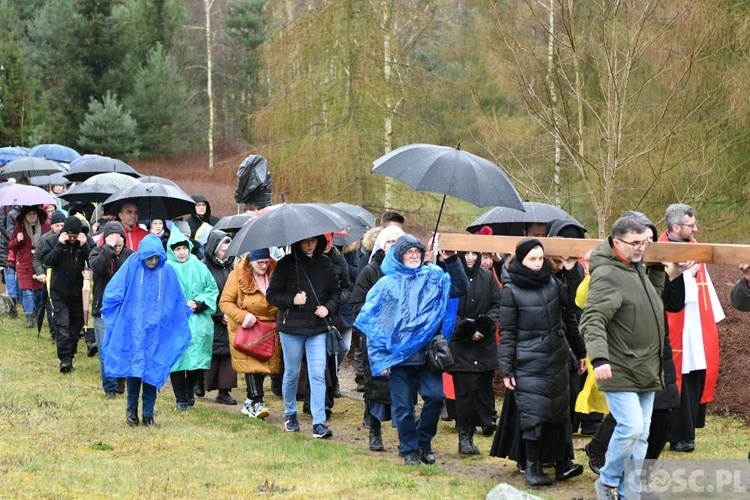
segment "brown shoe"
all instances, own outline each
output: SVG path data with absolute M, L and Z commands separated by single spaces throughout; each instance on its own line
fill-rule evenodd
M 106 391 L 105 395 L 105 399 L 110 400 L 112 400 L 116 398 L 116 392 L 114 391 Z
M 116 392 L 119 394 L 124 394 L 125 392 L 125 379 L 121 378 L 117 378 L 117 387 Z

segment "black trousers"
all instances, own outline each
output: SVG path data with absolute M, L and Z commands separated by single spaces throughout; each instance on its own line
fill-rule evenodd
M 495 410 L 495 404 L 493 384 L 494 370 L 479 372 L 452 372 L 455 394 L 455 417 L 458 428 L 479 426 L 485 428 L 493 425 L 493 417 Z
M 266 375 L 258 373 L 245 373 L 245 378 L 247 389 L 247 398 L 251 399 L 254 402 L 263 402 L 264 398 L 264 391 L 263 386 Z
M 673 443 L 680 441 L 695 441 L 695 429 L 705 427 L 706 405 L 700 403 L 705 384 L 705 370 L 697 370 L 682 375 L 682 386 L 680 404 L 680 408 L 676 410 L 675 423 L 672 432 L 669 437 L 669 441 Z
M 58 358 L 62 361 L 71 361 L 76 353 L 78 344 L 78 335 L 83 327 L 83 308 L 81 299 L 76 299 L 70 300 L 52 294 L 51 299 L 54 309 L 53 319 L 56 330 L 56 342 Z
M 177 402 L 187 403 L 189 399 L 194 399 L 194 388 L 198 375 L 199 377 L 200 370 L 181 370 L 181 371 L 170 372 L 170 379 Z
M 649 433 L 648 444 L 646 459 L 658 459 L 665 446 L 674 424 L 676 412 L 668 410 L 653 410 Z M 599 427 L 593 437 L 589 445 L 591 452 L 596 455 L 605 456 L 609 442 L 613 434 L 616 424 L 614 417 L 609 413 L 603 419 Z

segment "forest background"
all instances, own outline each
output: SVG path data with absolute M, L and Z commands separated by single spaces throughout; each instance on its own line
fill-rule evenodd
M 642 210 L 659 224 L 666 204 L 682 201 L 698 208 L 702 242 L 745 242 L 748 229 L 748 120 L 750 105 L 746 88 L 750 69 L 750 2 L 743 0 L 587 0 L 36 0 L 0 0 L 0 144 L 28 146 L 54 142 L 131 161 L 135 167 L 198 159 L 206 179 L 232 186 L 239 163 L 250 153 L 267 157 L 274 180 L 274 201 L 348 201 L 380 213 L 387 206 L 404 212 L 414 226 L 434 223 L 440 199 L 369 174 L 374 159 L 404 144 L 422 142 L 459 147 L 497 162 L 511 176 L 523 199 L 558 204 L 584 223 L 594 237 L 603 235 L 617 216 L 628 209 Z M 450 199 L 441 229 L 460 230 L 485 210 Z

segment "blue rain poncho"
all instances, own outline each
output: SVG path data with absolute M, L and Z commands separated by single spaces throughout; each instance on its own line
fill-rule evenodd
M 219 292 L 216 283 L 207 267 L 192 253 L 193 245 L 186 236 L 179 231 L 172 231 L 167 244 L 167 261 L 169 266 L 175 270 L 179 281 L 179 285 L 187 301 L 194 300 L 199 306 L 189 318 L 189 323 L 192 339 L 186 351 L 173 367 L 172 371 L 208 369 L 211 363 L 214 331 L 214 325 L 211 315 L 215 311 Z M 190 252 L 187 261 L 180 263 L 171 247 L 176 243 L 187 243 Z
M 139 251 L 131 255 L 114 275 L 104 291 L 101 312 L 105 325 L 105 337 L 100 349 L 106 375 L 112 377 L 136 377 L 159 388 L 166 382 L 172 367 L 185 351 L 191 339 L 188 321 L 191 311 L 180 288 L 177 276 L 173 269 L 166 265 L 166 255 L 161 240 L 153 234 L 149 234 L 139 243 Z M 154 256 L 159 256 L 159 262 L 153 269 L 146 267 L 145 260 Z
M 383 371 L 406 360 L 425 347 L 442 325 L 441 333 L 449 340 L 455 325 L 458 299 L 450 299 L 451 281 L 449 274 L 434 264 L 421 265 L 418 269 L 410 269 L 402 263 L 401 258 L 406 250 L 415 246 L 421 249 L 424 257 L 424 245 L 410 234 L 401 237 L 390 249 L 380 267 L 384 274 L 368 292 L 366 301 L 353 325 L 366 335 L 368 353 L 373 376 L 381 376 Z

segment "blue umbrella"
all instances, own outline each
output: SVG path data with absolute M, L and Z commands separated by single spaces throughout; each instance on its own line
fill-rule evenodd
M 60 162 L 69 163 L 81 156 L 77 151 L 69 147 L 57 144 L 41 144 L 32 148 L 29 152 L 29 156 L 43 158 Z
M 11 147 L 9 146 L 0 148 L 0 165 L 6 164 L 16 159 L 27 156 L 28 152 L 24 149 L 16 147 Z

